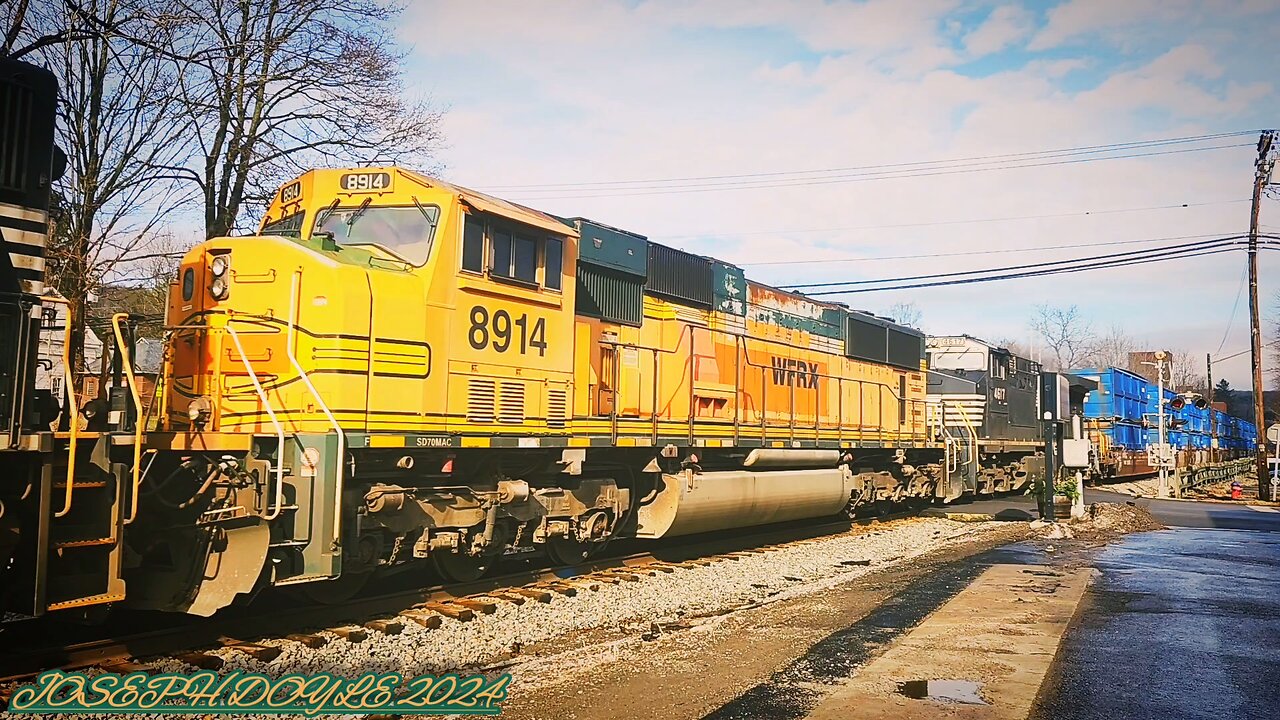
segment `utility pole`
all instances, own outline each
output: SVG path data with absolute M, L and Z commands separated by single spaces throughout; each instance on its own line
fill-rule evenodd
M 1170 454 L 1167 449 L 1166 440 L 1165 408 L 1164 387 L 1167 353 L 1163 351 L 1157 351 L 1155 355 L 1156 363 L 1144 361 L 1141 364 L 1157 368 L 1157 384 L 1158 442 L 1153 453 L 1149 447 L 1149 459 L 1154 459 L 1157 465 L 1158 477 L 1157 497 L 1163 498 L 1169 495 L 1168 468 Z
M 1212 372 L 1212 357 L 1210 353 L 1206 353 L 1207 398 L 1209 405 L 1209 430 L 1211 439 L 1210 448 L 1210 463 L 1218 463 L 1217 450 L 1217 446 L 1216 423 L 1213 406 L 1214 398 L 1214 388 Z
M 1164 397 L 1165 353 L 1161 351 L 1156 353 L 1158 378 L 1158 420 L 1159 468 L 1158 497 L 1163 498 L 1168 497 L 1169 489 L 1166 453 L 1165 401 Z
M 1262 350 L 1258 289 L 1257 255 L 1258 249 L 1258 228 L 1261 194 L 1268 181 L 1272 162 L 1270 158 L 1277 131 L 1269 130 L 1261 133 L 1257 147 L 1258 155 L 1256 160 L 1248 245 L 1248 263 L 1251 335 L 1251 364 L 1253 389 L 1254 423 L 1259 433 L 1256 454 L 1256 469 L 1260 500 L 1270 500 L 1270 487 L 1266 480 L 1269 475 L 1265 435 L 1264 407 L 1263 403 Z

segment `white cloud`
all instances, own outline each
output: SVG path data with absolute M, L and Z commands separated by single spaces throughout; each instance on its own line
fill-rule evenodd
M 1259 68 L 1236 64 L 1229 53 L 1245 32 L 1267 36 L 1267 27 L 1202 26 L 1199 43 L 1147 36 L 1162 49 L 1137 66 L 1089 46 L 975 79 L 956 72 L 954 3 L 792 3 L 654 0 L 642 3 L 433 3 L 414 6 L 402 32 L 415 49 L 416 80 L 454 108 L 447 119 L 449 179 L 478 187 L 768 172 L 999 154 L 1250 127 L 1259 108 L 1277 109 L 1276 94 Z M 1194 154 L 911 179 L 714 192 L 578 197 L 597 193 L 512 191 L 503 194 L 551 212 L 590 217 L 742 264 L 783 258 L 822 260 L 812 265 L 751 266 L 748 274 L 772 284 L 918 274 L 1077 256 L 1083 249 L 1004 255 L 1011 248 L 1238 231 L 1247 219 L 1247 206 L 1235 203 L 1171 210 L 1001 222 L 816 232 L 810 230 L 1067 213 L 1237 199 L 1247 196 L 1251 147 Z M 1216 337 L 1187 339 L 1186 350 L 1215 350 L 1237 286 L 1240 257 L 1214 256 L 1187 262 L 1000 283 L 843 298 L 854 306 L 876 309 L 913 298 L 924 310 L 927 326 L 995 337 L 1025 335 L 1026 307 L 1037 302 L 1078 303 L 1099 318 L 1121 315 L 1133 332 L 1162 341 L 1188 327 L 1216 327 Z M 966 53 L 1018 43 L 1013 16 L 996 32 L 997 10 L 965 40 Z M 839 258 L 956 252 L 985 249 L 990 254 L 884 262 L 832 263 Z M 1065 90 L 1060 79 L 1081 68 L 1104 77 L 1093 89 Z M 1049 13 L 1061 38 L 1091 32 L 1085 15 L 1069 24 Z
M 1020 5 L 1003 5 L 993 9 L 984 23 L 965 36 L 964 42 L 967 52 L 976 56 L 983 56 L 997 52 L 1026 39 L 1035 30 L 1035 20 L 1032 13 Z

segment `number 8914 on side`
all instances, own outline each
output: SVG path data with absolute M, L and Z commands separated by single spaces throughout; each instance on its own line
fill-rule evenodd
M 527 354 L 535 349 L 540 357 L 545 356 L 547 345 L 545 335 L 545 318 L 536 317 L 531 319 L 526 312 L 515 316 L 500 308 L 491 314 L 485 306 L 475 305 L 470 310 L 470 326 L 468 337 L 471 347 L 477 350 L 484 350 L 491 347 L 498 352 L 506 352 L 515 348 L 521 354 Z

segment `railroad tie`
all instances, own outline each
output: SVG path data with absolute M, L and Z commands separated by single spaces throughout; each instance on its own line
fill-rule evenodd
M 488 594 L 488 596 L 509 602 L 516 605 L 522 605 L 529 599 L 522 595 L 508 590 L 496 590 Z
M 103 662 L 97 666 L 106 672 L 123 675 L 138 672 L 144 672 L 150 675 L 157 672 L 155 669 L 137 662 L 132 659 L 115 659 Z
M 342 627 L 330 628 L 329 631 L 351 643 L 359 643 L 364 641 L 369 636 L 366 629 L 359 627 L 355 627 L 346 626 Z
M 400 612 L 399 615 L 418 624 L 425 629 L 434 629 L 439 628 L 442 624 L 443 617 L 439 614 L 430 611 L 409 609 Z
M 203 652 L 190 652 L 173 656 L 174 658 L 184 663 L 201 669 L 217 671 L 223 667 L 225 661 L 219 656 Z
M 293 633 L 285 636 L 285 639 L 298 643 L 311 649 L 317 649 L 326 646 L 329 641 L 327 637 L 316 634 L 309 634 Z
M 364 627 L 374 631 L 389 635 L 400 635 L 404 628 L 404 623 L 395 619 L 374 619 L 364 623 Z
M 243 642 L 227 645 L 228 649 L 242 653 L 262 662 L 269 662 L 273 660 L 281 654 L 281 650 L 279 647 L 263 645 L 255 643 Z
M 497 603 L 480 597 L 455 598 L 450 602 L 483 614 L 493 614 L 497 609 Z
M 549 582 L 540 586 L 562 595 L 572 597 L 578 593 L 578 587 L 562 582 Z M 591 589 L 598 589 L 598 587 Z
M 529 587 L 522 587 L 520 588 L 510 588 L 507 592 L 512 593 L 526 597 L 542 603 L 549 603 L 551 599 L 551 592 L 545 590 Z
M 590 577 L 592 578 L 570 578 L 554 583 L 551 587 L 561 593 L 557 588 L 563 587 L 595 591 L 600 589 L 600 578 Z M 614 580 L 611 584 L 616 584 L 621 581 Z
M 449 618 L 464 622 L 472 620 L 475 615 L 475 611 L 467 607 L 452 603 L 428 602 L 419 606 L 427 609 Z

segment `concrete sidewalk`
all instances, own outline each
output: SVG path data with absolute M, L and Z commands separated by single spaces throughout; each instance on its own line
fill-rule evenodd
M 971 584 L 868 665 L 826 699 L 808 716 L 814 720 L 968 718 L 1026 718 L 1094 571 L 1089 568 L 1062 569 L 1045 566 L 1004 564 L 990 567 Z M 971 704 L 907 697 L 903 683 L 941 680 L 969 686 Z

